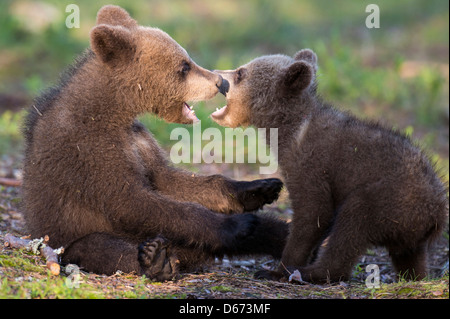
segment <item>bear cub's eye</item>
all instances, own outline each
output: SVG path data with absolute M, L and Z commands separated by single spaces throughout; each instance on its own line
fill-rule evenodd
M 236 71 L 235 79 L 235 83 L 237 84 L 242 81 L 246 74 L 246 69 L 242 68 L 241 68 Z
M 189 62 L 185 61 L 182 64 L 181 70 L 181 74 L 184 76 L 185 75 L 191 70 L 191 66 L 190 66 Z

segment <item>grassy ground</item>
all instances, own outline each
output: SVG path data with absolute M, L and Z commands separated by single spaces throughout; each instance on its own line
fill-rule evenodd
M 309 47 L 318 53 L 319 60 L 319 90 L 326 100 L 361 117 L 378 120 L 406 132 L 426 150 L 437 164 L 445 182 L 449 181 L 449 2 L 437 0 L 428 1 L 420 0 L 376 1 L 380 8 L 380 29 L 367 29 L 365 6 L 374 1 L 298 1 L 286 0 L 272 1 L 202 0 L 182 1 L 93 1 L 51 0 L 45 1 L 7 0 L 0 2 L 0 177 L 20 178 L 23 140 L 20 130 L 24 110 L 38 93 L 56 81 L 61 70 L 89 45 L 88 31 L 94 25 L 96 12 L 102 4 L 115 3 L 124 7 L 142 24 L 160 27 L 184 46 L 196 62 L 209 69 L 227 69 L 234 68 L 262 54 L 284 53 L 291 55 L 301 48 Z M 20 251 L 0 248 L 0 298 L 448 298 L 448 275 L 441 277 L 441 272 L 448 259 L 448 228 L 442 239 L 429 256 L 433 279 L 417 283 L 393 283 L 394 277 L 386 251 L 379 249 L 368 251 L 355 268 L 353 280 L 348 283 L 331 286 L 297 285 L 252 280 L 252 274 L 256 268 L 271 264 L 267 259 L 244 260 L 236 265 L 224 264 L 211 266 L 205 273 L 184 275 L 179 281 L 164 284 L 152 283 L 138 276 L 118 274 L 110 277 L 82 274 L 80 288 L 67 288 L 65 274 L 55 277 L 48 274 L 41 258 Z M 23 218 L 19 208 L 20 194 L 17 189 L 0 187 L 0 245 L 6 231 L 23 235 Z M 258 178 L 257 166 L 245 164 L 220 165 L 219 164 L 186 165 L 190 169 L 208 174 L 219 173 L 238 179 Z M 171 130 L 178 125 L 166 123 L 150 115 L 141 118 L 162 145 L 168 150 L 176 142 L 169 139 Z M 222 96 L 196 106 L 196 113 L 202 121 L 202 128 L 217 127 L 208 117 L 212 110 L 225 103 Z M 367 289 L 364 283 L 366 277 L 365 266 L 371 263 L 380 264 L 382 285 L 380 289 Z M 80 29 L 69 29 L 64 25 L 66 4 L 77 3 L 80 8 Z M 279 202 L 267 208 L 289 219 L 291 212 L 285 192 Z
M 0 298 L 9 298 L 70 299 L 74 298 L 113 299 L 123 298 L 180 299 L 262 299 L 377 299 L 449 299 L 449 281 L 448 274 L 443 277 L 417 282 L 410 282 L 402 281 L 394 283 L 381 283 L 380 288 L 367 288 L 364 282 L 353 280 L 349 282 L 332 285 L 300 285 L 289 283 L 257 280 L 253 279 L 253 272 L 233 267 L 226 269 L 222 267 L 213 267 L 208 271 L 198 274 L 185 274 L 179 280 L 164 283 L 152 282 L 145 278 L 131 274 L 117 274 L 110 277 L 84 273 L 80 275 L 78 288 L 70 287 L 74 279 L 66 274 L 55 276 L 50 275 L 41 259 L 19 251 L 3 250 L 0 254 Z
M 67 282 L 71 282 L 72 278 L 61 276 L 55 277 L 49 275 L 43 266 L 36 265 L 35 258 L 14 253 L 0 255 L 0 264 L 8 267 L 2 268 L 2 278 L 0 288 L 0 298 L 56 298 L 61 299 L 84 298 L 103 299 L 107 298 L 158 299 L 266 299 L 436 299 L 449 299 L 448 280 L 448 275 L 442 278 L 418 282 L 401 282 L 389 284 L 381 284 L 380 289 L 368 288 L 363 284 L 358 282 L 351 282 L 325 286 L 315 285 L 297 285 L 289 283 L 255 280 L 250 272 L 231 270 L 226 271 L 216 270 L 199 274 L 187 274 L 177 281 L 163 283 L 151 282 L 144 277 L 129 274 L 125 275 L 102 276 L 91 274 L 81 274 L 79 288 L 69 288 Z

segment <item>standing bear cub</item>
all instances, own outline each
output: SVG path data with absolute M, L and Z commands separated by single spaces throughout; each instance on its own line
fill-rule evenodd
M 24 164 L 23 203 L 27 227 L 33 237 L 49 235 L 53 247 L 65 246 L 62 263 L 76 263 L 85 270 L 98 273 L 111 274 L 118 270 L 139 273 L 158 280 L 170 279 L 180 270 L 198 266 L 210 258 L 224 254 L 270 254 L 280 258 L 288 231 L 287 224 L 270 217 L 260 217 L 253 214 L 231 214 L 253 211 L 277 199 L 282 183 L 277 179 L 238 182 L 220 175 L 200 176 L 170 166 L 164 153 L 152 136 L 136 119 L 139 114 L 151 112 L 170 122 L 191 123 L 197 119 L 186 101 L 208 100 L 224 89 L 227 84 L 221 77 L 195 64 L 184 49 L 167 34 L 159 29 L 139 26 L 121 7 L 105 6 L 98 12 L 96 25 L 89 34 L 91 47 L 62 78 L 60 84 L 37 99 L 30 111 L 25 124 L 26 147 Z
M 278 128 L 279 154 L 279 163 L 294 211 L 290 232 L 278 272 L 260 271 L 257 277 L 277 279 L 296 269 L 300 271 L 303 280 L 314 282 L 340 281 L 349 279 L 353 265 L 369 246 L 376 245 L 387 247 L 394 265 L 400 276 L 412 279 L 425 278 L 427 248 L 431 241 L 439 236 L 446 222 L 448 211 L 446 189 L 434 171 L 428 159 L 407 137 L 377 124 L 360 120 L 325 103 L 317 96 L 315 78 L 317 67 L 317 57 L 311 50 L 305 49 L 296 53 L 294 58 L 278 55 L 260 57 L 233 71 L 217 71 L 230 83 L 226 106 L 210 115 L 219 124 L 228 126 L 253 125 L 263 128 Z

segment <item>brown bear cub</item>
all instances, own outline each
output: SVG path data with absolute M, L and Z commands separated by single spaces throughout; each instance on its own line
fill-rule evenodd
M 282 55 L 262 56 L 232 71 L 216 71 L 230 82 L 226 106 L 213 113 L 212 117 L 217 123 L 228 126 L 253 125 L 262 128 L 278 128 L 279 153 L 279 163 L 290 198 L 294 212 L 289 235 L 278 271 L 274 272 L 262 271 L 256 274 L 261 278 L 280 278 L 297 269 L 301 273 L 303 280 L 314 282 L 329 282 L 349 279 L 353 266 L 369 246 L 386 246 L 399 275 L 411 279 L 423 279 L 426 275 L 426 262 L 427 248 L 431 241 L 440 235 L 448 217 L 448 203 L 446 188 L 438 177 L 426 156 L 406 136 L 375 123 L 360 120 L 325 103 L 317 96 L 315 78 L 317 66 L 317 56 L 309 49 L 298 51 L 293 58 Z
M 37 99 L 30 111 L 25 124 L 26 147 L 24 164 L 23 203 L 28 230 L 34 238 L 49 235 L 51 247 L 65 246 L 62 263 L 76 263 L 85 270 L 98 273 L 111 274 L 118 270 L 138 273 L 160 280 L 170 279 L 180 270 L 198 266 L 208 259 L 225 254 L 271 254 L 279 258 L 288 233 L 287 224 L 270 217 L 261 217 L 254 214 L 232 214 L 253 211 L 277 199 L 282 183 L 277 179 L 238 182 L 220 175 L 200 176 L 170 166 L 165 154 L 152 136 L 136 119 L 139 114 L 151 112 L 168 121 L 180 123 L 192 123 L 196 118 L 186 101 L 208 100 L 224 89 L 226 82 L 219 76 L 195 64 L 184 49 L 167 34 L 159 29 L 139 26 L 121 7 L 106 6 L 99 11 L 96 25 L 90 33 L 91 47 L 62 78 L 60 84 Z

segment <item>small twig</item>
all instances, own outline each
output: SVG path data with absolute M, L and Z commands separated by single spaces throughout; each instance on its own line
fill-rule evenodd
M 9 187 L 20 187 L 22 185 L 22 181 L 20 180 L 11 179 L 7 178 L 0 177 L 0 185 L 1 185 Z
M 49 238 L 47 235 L 43 238 L 31 240 L 24 238 L 25 237 L 19 238 L 14 236 L 10 234 L 6 234 L 4 238 L 5 243 L 4 244 L 5 247 L 16 248 L 23 248 L 29 251 L 32 251 L 36 254 L 42 254 L 46 260 L 46 265 L 53 275 L 59 275 L 60 271 L 60 266 L 58 262 L 58 256 L 56 255 L 63 253 L 64 249 L 53 250 L 50 246 L 47 245 Z
M 292 274 L 286 267 L 282 261 L 280 261 L 280 263 L 289 275 L 293 275 Z
M 43 116 L 43 115 L 36 106 L 36 105 L 33 104 L 32 107 L 36 110 L 39 115 L 39 116 Z

